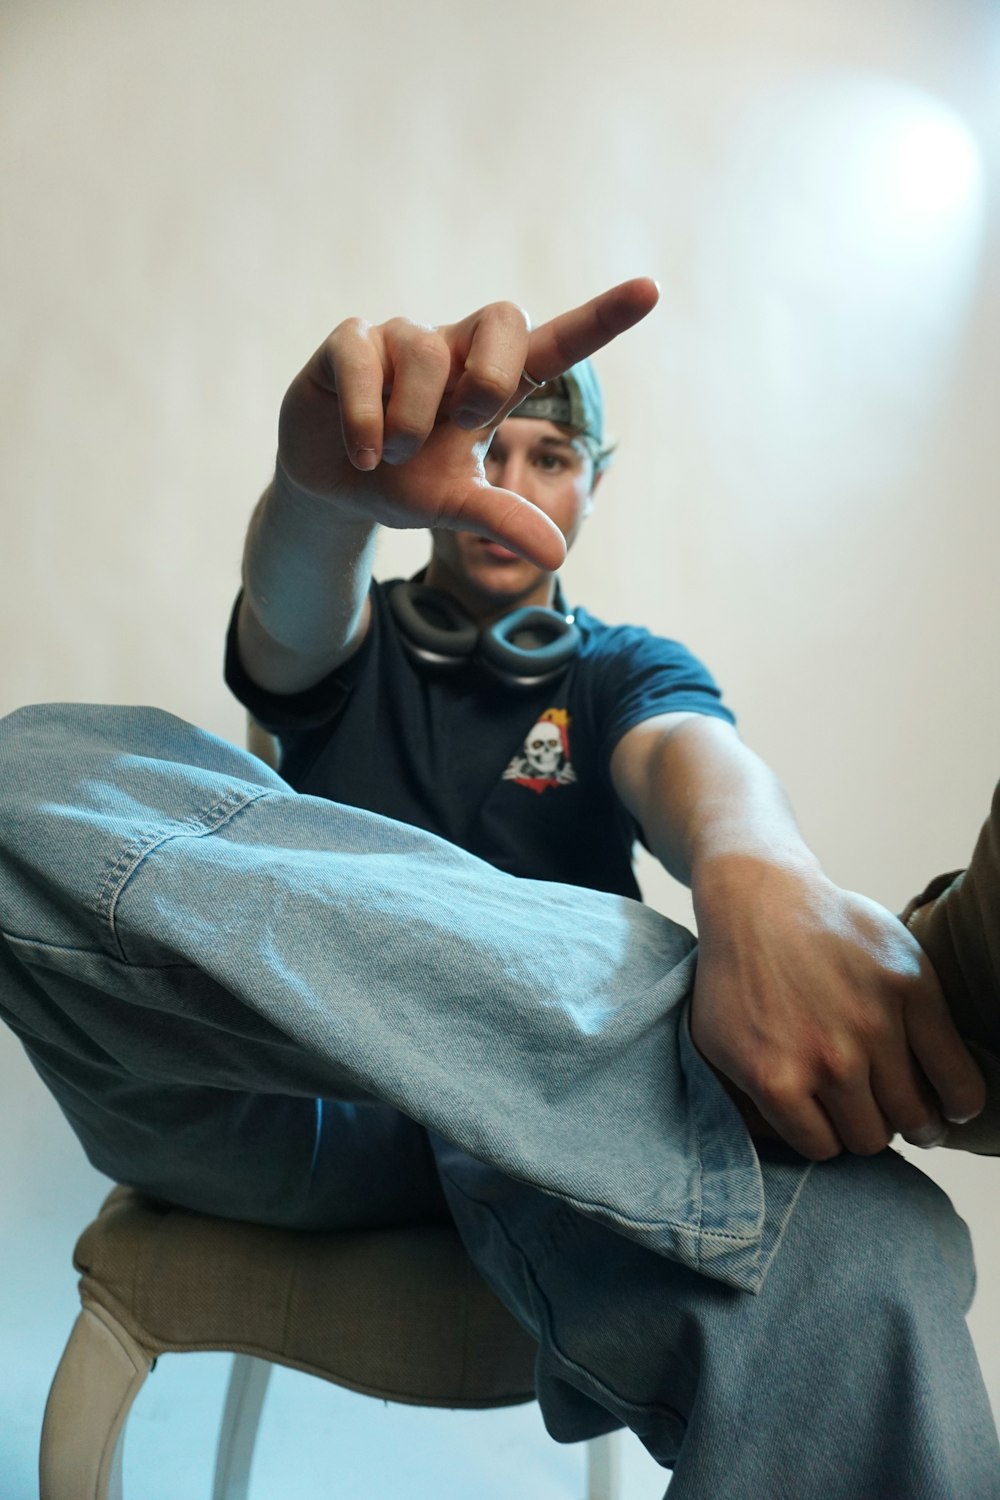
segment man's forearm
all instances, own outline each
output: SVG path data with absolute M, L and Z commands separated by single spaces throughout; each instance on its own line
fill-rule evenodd
M 803 840 L 785 792 L 773 771 L 721 720 L 691 714 L 671 725 L 669 718 L 639 726 L 616 751 L 612 766 L 619 792 L 640 823 L 648 846 L 670 873 L 687 885 L 697 886 L 703 874 L 718 872 L 725 865 L 750 869 L 756 861 L 815 869 L 817 863 Z
M 377 526 L 340 512 L 336 505 L 296 488 L 278 468 L 274 481 L 259 502 L 251 520 L 244 549 L 243 568 L 244 595 L 238 625 L 240 652 L 245 668 L 261 686 L 277 692 L 293 693 L 312 685 L 354 651 L 367 626 L 367 598 Z

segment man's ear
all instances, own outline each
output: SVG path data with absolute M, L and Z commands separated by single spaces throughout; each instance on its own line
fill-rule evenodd
M 585 519 L 589 517 L 592 511 L 595 494 L 604 476 L 604 470 L 599 469 L 594 472 L 589 493 L 585 503 L 584 513 Z

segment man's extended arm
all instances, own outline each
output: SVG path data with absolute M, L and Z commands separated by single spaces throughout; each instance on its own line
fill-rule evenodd
M 639 279 L 622 284 L 532 330 L 523 310 L 512 303 L 494 303 L 456 324 L 431 329 L 399 318 L 375 327 L 355 318 L 339 325 L 294 380 L 281 405 L 276 478 L 255 511 L 247 541 L 238 636 L 242 664 L 252 679 L 271 692 L 295 693 L 317 682 L 361 645 L 367 626 L 367 591 L 377 525 L 400 528 L 449 527 L 490 536 L 546 570 L 558 568 L 566 552 L 563 537 L 554 523 L 522 497 L 487 484 L 482 463 L 495 428 L 535 382 L 549 380 L 638 322 L 655 304 L 659 293 L 653 281 Z
M 678 713 L 650 720 L 625 734 L 611 758 L 615 789 L 642 827 L 650 847 L 672 874 L 692 887 L 699 932 L 699 959 L 692 1013 L 692 1036 L 706 1059 L 751 1100 L 778 1134 L 807 1156 L 824 1160 L 843 1148 L 867 1155 L 882 1149 L 897 1130 L 920 1144 L 933 1144 L 941 1133 L 939 1109 L 948 1119 L 972 1117 L 984 1105 L 982 1078 L 954 1028 L 935 976 L 917 944 L 895 916 L 863 897 L 840 889 L 827 879 L 801 837 L 781 784 L 729 725 L 715 719 Z
M 295 693 L 317 683 L 358 648 L 367 630 L 369 615 L 368 591 L 377 526 L 342 514 L 338 507 L 298 489 L 285 475 L 279 462 L 274 480 L 260 500 L 250 522 L 243 557 L 243 592 L 237 624 L 240 657 L 247 672 L 260 686 L 274 693 Z

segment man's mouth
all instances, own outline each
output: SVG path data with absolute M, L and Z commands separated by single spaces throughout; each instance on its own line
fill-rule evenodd
M 518 554 L 499 543 L 487 538 L 481 538 L 479 544 L 480 548 L 493 560 L 500 562 L 518 562 L 522 560 Z

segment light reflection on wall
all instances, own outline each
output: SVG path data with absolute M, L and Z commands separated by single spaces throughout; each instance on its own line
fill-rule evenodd
M 754 100 L 738 122 L 706 216 L 700 287 L 705 332 L 693 404 L 708 415 L 713 467 L 745 516 L 749 548 L 790 542 L 791 534 L 841 528 L 857 509 L 904 482 L 918 460 L 928 416 L 945 393 L 960 346 L 982 246 L 984 210 L 983 168 L 977 142 L 954 110 L 923 90 L 888 76 L 839 73 L 813 76 Z

